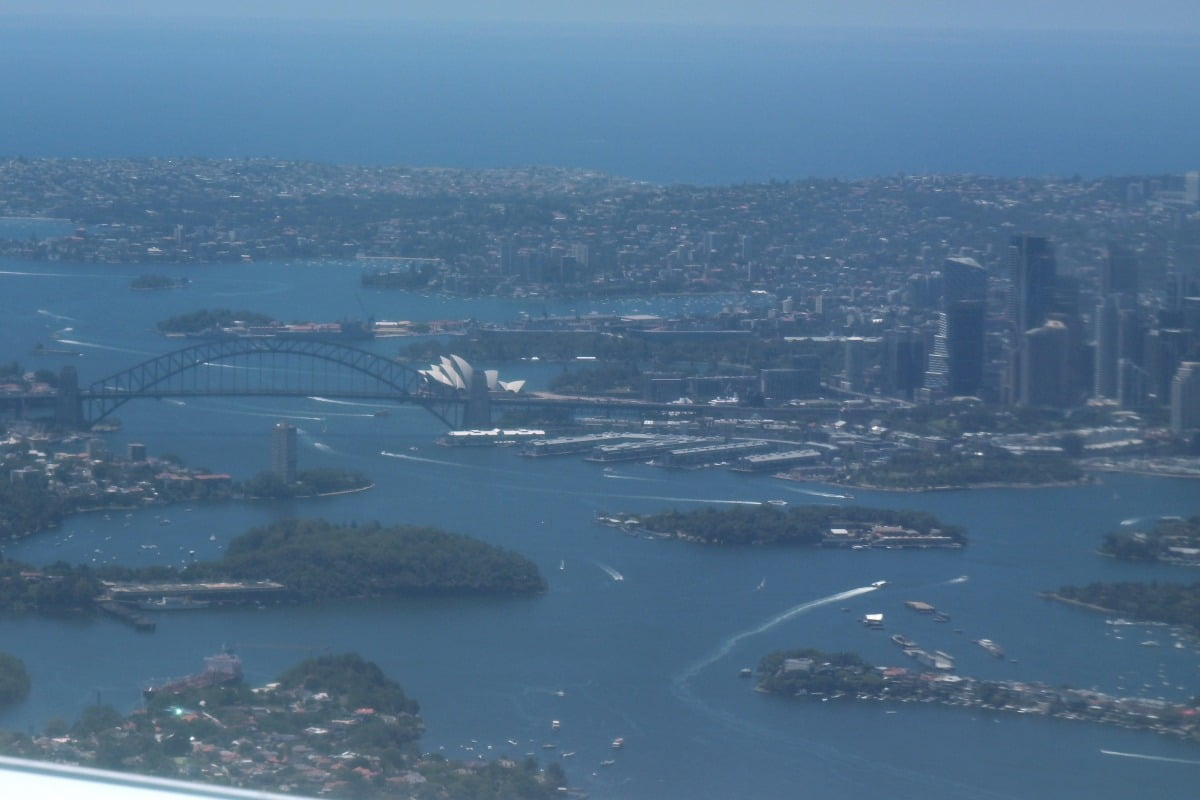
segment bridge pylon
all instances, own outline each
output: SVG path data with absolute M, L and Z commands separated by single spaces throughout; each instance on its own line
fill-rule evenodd
M 55 422 L 58 427 L 69 429 L 78 429 L 84 426 L 84 417 L 77 372 L 73 366 L 64 366 L 60 372 L 55 407 Z
M 462 424 L 464 429 L 488 429 L 492 427 L 491 407 L 487 376 L 481 371 L 477 371 L 471 375 L 468 391 L 468 398 L 463 411 Z

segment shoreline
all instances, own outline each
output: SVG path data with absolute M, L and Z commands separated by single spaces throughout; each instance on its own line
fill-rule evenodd
M 1037 595 L 1041 598 L 1050 601 L 1057 602 L 1091 611 L 1108 614 L 1123 614 L 1119 610 L 1113 609 L 1079 600 L 1071 598 L 1065 597 L 1055 592 L 1038 592 Z
M 785 473 L 773 475 L 776 478 L 801 483 L 813 483 L 835 489 L 852 489 L 864 491 L 899 493 L 920 493 L 999 489 L 1024 489 L 1069 488 L 1088 485 L 1095 482 L 1087 478 L 1074 481 L 1062 481 L 1042 483 L 1031 483 L 1027 482 L 1017 483 L 987 482 L 970 484 L 915 487 L 886 487 L 863 483 L 839 483 L 824 481 L 813 481 L 802 478 L 789 477 Z

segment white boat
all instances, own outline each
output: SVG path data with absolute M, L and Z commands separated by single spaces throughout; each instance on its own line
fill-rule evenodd
M 985 638 L 977 640 L 976 643 L 990 654 L 997 658 L 1004 659 L 1004 653 L 1001 647 L 993 641 Z
M 770 505 L 780 507 L 784 507 L 788 505 L 788 501 L 781 499 L 770 499 L 765 502 Z
M 552 731 L 556 731 L 560 730 L 560 720 L 552 720 L 551 727 Z
M 881 580 L 870 583 L 873 588 L 882 588 L 888 585 L 888 582 L 885 580 Z
M 755 590 L 761 590 L 765 588 L 766 584 L 766 578 L 764 577 L 757 586 Z
M 621 749 L 624 745 L 624 741 L 623 737 L 616 737 L 611 744 L 612 749 Z

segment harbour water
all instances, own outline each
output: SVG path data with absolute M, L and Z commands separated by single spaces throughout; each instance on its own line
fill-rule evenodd
M 172 563 L 215 557 L 228 540 L 249 527 L 290 516 L 435 525 L 509 547 L 534 559 L 550 583 L 546 595 L 524 599 L 432 599 L 262 609 L 202 609 L 160 617 L 156 633 L 142 634 L 112 619 L 0 618 L 0 648 L 24 659 L 35 677 L 32 697 L 0 716 L 5 728 L 38 729 L 53 717 L 72 719 L 97 696 L 125 711 L 138 707 L 145 683 L 191 671 L 225 643 L 240 652 L 248 680 L 262 683 L 307 655 L 354 650 L 377 662 L 422 704 L 426 749 L 461 758 L 576 752 L 564 765 L 572 782 L 596 798 L 831 797 L 1128 798 L 1152 785 L 1160 798 L 1191 798 L 1200 772 L 1200 748 L 1149 733 L 1032 717 L 940 708 L 789 701 L 756 694 L 738 672 L 772 649 L 807 646 L 858 651 L 875 664 L 902 660 L 888 636 L 895 632 L 955 656 L 961 673 L 996 678 L 1020 678 L 1177 700 L 1200 694 L 1200 654 L 1192 642 L 1178 648 L 1166 629 L 1108 625 L 1104 616 L 1040 600 L 1036 591 L 1098 580 L 1195 580 L 1184 569 L 1115 562 L 1093 552 L 1103 534 L 1136 517 L 1195 513 L 1195 482 L 1106 474 L 1095 486 L 902 495 L 856 492 L 715 471 L 677 472 L 624 463 L 608 471 L 573 457 L 523 460 L 510 449 L 438 448 L 439 422 L 422 410 L 400 406 L 375 417 L 376 406 L 307 398 L 284 402 L 216 398 L 204 401 L 138 401 L 118 412 L 125 427 L 108 438 L 114 450 L 131 441 L 243 479 L 269 466 L 270 427 L 281 418 L 300 427 L 301 466 L 361 469 L 378 485 L 364 494 L 305 501 L 179 506 L 73 517 L 59 529 L 5 547 L 6 556 L 33 562 Z M 138 268 L 0 263 L 0 358 L 38 369 L 74 364 L 85 384 L 173 347 L 152 330 L 157 319 L 203 307 L 246 308 L 286 318 L 512 319 L 519 313 L 657 310 L 729 302 L 732 298 L 529 303 L 362 292 L 355 264 L 206 266 L 176 270 L 192 279 L 188 290 L 135 294 L 126 287 Z M 773 548 L 725 549 L 629 537 L 593 522 L 593 514 L 772 500 L 922 508 L 969 529 L 970 545 L 963 550 L 833 551 Z M 544 383 L 558 365 L 503 364 L 501 375 Z M 925 600 L 953 616 L 945 625 L 903 607 L 906 600 Z M 53 334 L 81 356 L 31 356 Z M 984 637 L 998 642 L 1012 660 L 996 660 L 971 641 Z M 870 631 L 856 621 L 872 611 L 885 613 L 885 631 Z M 380 354 L 396 351 L 396 339 L 371 343 Z

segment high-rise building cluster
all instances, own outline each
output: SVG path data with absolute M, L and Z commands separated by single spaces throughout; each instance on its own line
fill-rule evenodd
M 886 394 L 904 399 L 933 402 L 947 398 L 970 396 L 1018 406 L 1070 409 L 1090 401 L 1117 405 L 1128 410 L 1167 409 L 1176 433 L 1200 432 L 1200 265 L 1177 258 L 1157 274 L 1142 263 L 1137 251 L 1120 242 L 1108 242 L 1094 272 L 1082 276 L 1060 272 L 1055 242 L 1048 237 L 1021 233 L 1010 237 L 1005 261 L 1006 273 L 991 273 L 972 257 L 945 258 L 939 272 L 910 277 L 905 297 L 912 305 L 936 308 L 923 327 L 907 322 L 890 327 L 883 337 L 878 387 Z M 848 341 L 843 384 L 850 385 L 860 362 Z

